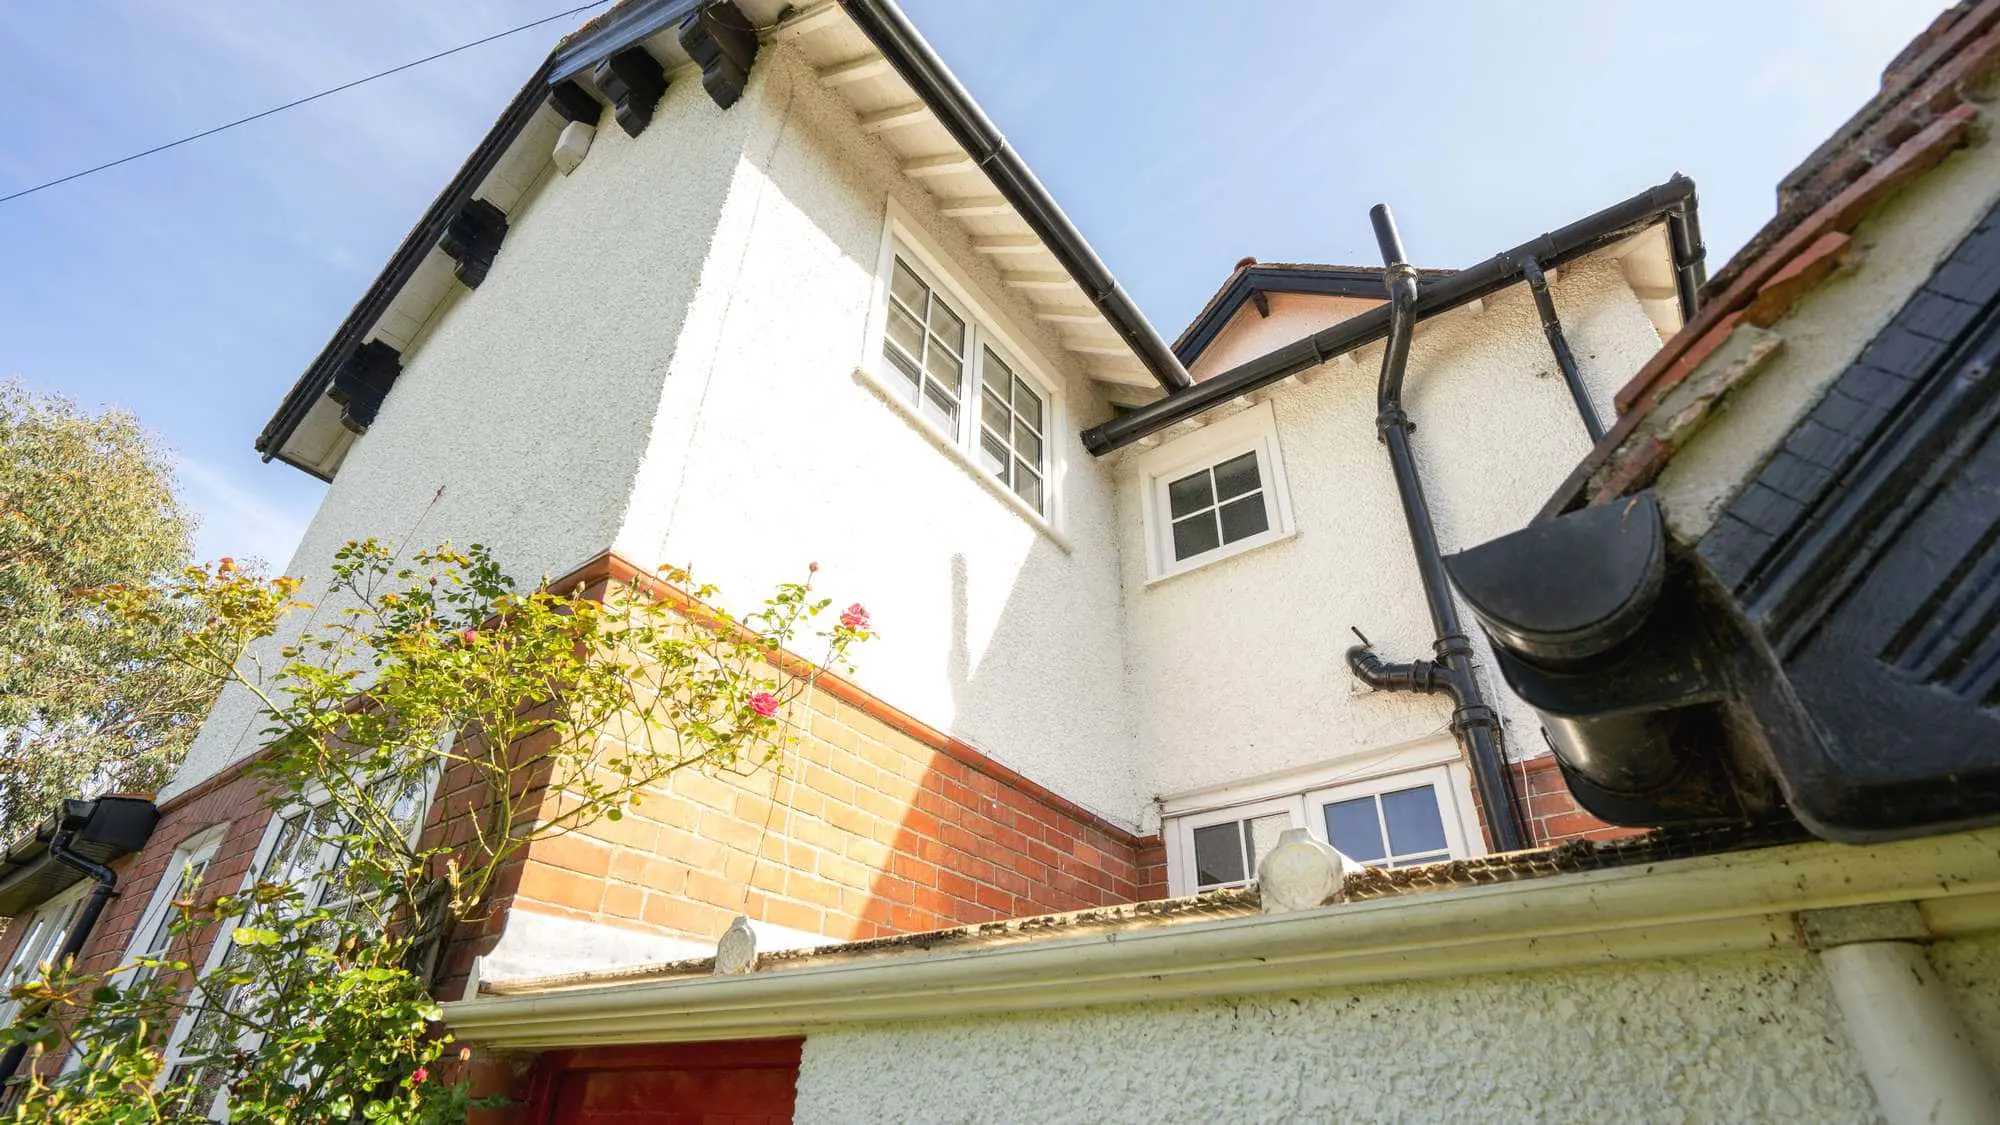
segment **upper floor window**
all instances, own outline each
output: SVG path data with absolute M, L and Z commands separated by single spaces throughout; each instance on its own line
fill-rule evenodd
M 892 204 L 885 240 L 877 318 L 880 338 L 862 369 L 885 395 L 908 410 L 953 457 L 985 478 L 994 490 L 1048 523 L 1054 523 L 1055 435 L 1060 432 L 1060 403 L 1051 383 L 1001 324 L 1002 318 L 978 304 L 971 287 L 945 267 L 945 259 L 921 240 L 919 230 Z
M 1293 530 L 1278 452 L 1275 416 L 1268 403 L 1262 403 L 1153 451 L 1142 459 L 1144 516 L 1149 544 L 1149 575 L 1156 580 L 1288 537 Z
M 1169 810 L 1165 818 L 1171 893 L 1186 894 L 1245 884 L 1255 879 L 1258 864 L 1286 829 L 1300 826 L 1361 864 L 1384 867 L 1412 866 L 1471 855 L 1479 838 L 1476 823 L 1468 820 L 1469 790 L 1455 767 L 1447 765 L 1385 774 L 1362 781 L 1317 786 L 1310 776 L 1294 783 L 1312 788 L 1244 801 L 1249 794 L 1223 794 L 1180 816 Z

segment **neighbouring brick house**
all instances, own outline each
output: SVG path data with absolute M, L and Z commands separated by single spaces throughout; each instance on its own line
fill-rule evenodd
M 1653 478 L 1678 560 L 1824 388 L 2000 194 L 1977 128 L 2000 3 L 1956 8 L 1886 74 L 1883 97 L 1803 169 L 1772 228 L 1705 288 L 1692 184 L 1678 177 L 1462 271 L 1242 262 L 1178 342 L 1161 339 L 902 15 L 886 2 L 626 0 L 558 45 L 283 402 L 258 448 L 331 484 L 289 571 L 311 582 L 349 538 L 482 541 L 513 571 L 601 590 L 673 561 L 746 595 L 818 561 L 834 595 L 866 600 L 880 631 L 853 679 L 821 683 L 790 776 L 679 774 L 632 817 L 532 849 L 497 893 L 491 922 L 450 949 L 436 987 L 455 1029 L 481 1046 L 485 1077 L 521 1096 L 517 1120 L 841 1120 L 1630 1118 L 1905 1119 L 1892 1050 L 1873 1039 L 1865 957 L 1918 958 L 1925 1005 L 1963 1017 L 1916 1030 L 1942 1098 L 1962 1098 L 2000 1054 L 1997 855 L 1991 830 L 1843 846 L 1805 841 L 1765 774 L 1737 773 L 1724 811 L 1607 783 L 1597 713 L 1557 709 L 1520 662 L 1504 611 L 1533 601 L 1454 596 L 1442 571 L 1564 511 L 1625 506 Z M 239 883 L 288 839 L 239 775 L 257 749 L 248 693 L 227 693 L 159 806 L 149 842 L 101 851 L 120 883 L 84 954 L 104 966 L 150 939 L 169 872 L 194 861 L 211 884 Z M 1267 915 L 1250 881 L 1282 831 L 1295 827 L 1368 864 L 1339 906 Z M 1855 301 L 1823 350 L 1782 351 L 1820 374 L 1749 379 L 1772 355 L 1740 356 L 1823 298 Z M 26 895 L 0 952 L 73 921 L 83 883 Z M 1923 234 L 1820 290 L 1841 255 L 1793 229 L 1859 239 L 1906 226 Z M 1405 390 L 1377 390 L 1398 323 L 1384 278 L 1416 284 Z M 762 967 L 724 978 L 705 959 L 738 913 L 757 929 Z M 1580 563 L 1558 582 L 1588 595 L 1605 570 Z M 46 848 L 29 841 L 7 863 L 46 875 Z M 1707 438 L 1759 418 L 1757 440 Z

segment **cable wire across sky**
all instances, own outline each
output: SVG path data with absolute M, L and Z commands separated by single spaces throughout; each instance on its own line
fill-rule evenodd
M 428 63 L 602 6 L 611 0 L 594 0 L 588 3 L 559 12 L 368 75 L 135 153 L 0 196 L 0 205 L 8 202 L 190 143 Z

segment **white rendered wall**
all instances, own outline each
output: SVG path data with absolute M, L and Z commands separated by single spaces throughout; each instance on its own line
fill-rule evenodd
M 1057 792 L 1118 821 L 1137 823 L 1144 803 L 1135 785 L 1110 475 L 1082 450 L 1076 434 L 1104 411 L 1074 370 L 1049 372 L 1067 383 L 1068 423 L 1048 436 L 1061 446 L 1060 540 L 994 494 L 977 469 L 955 460 L 857 377 L 888 201 L 892 194 L 975 287 L 979 301 L 1008 311 L 1011 328 L 1047 357 L 1061 353 L 921 191 L 900 176 L 888 151 L 859 134 L 848 111 L 787 48 L 772 48 L 760 57 L 750 90 L 729 115 L 756 123 L 732 178 L 718 233 L 666 384 L 669 393 L 616 549 L 641 564 L 690 563 L 740 609 L 818 561 L 820 586 L 841 605 L 864 602 L 881 635 L 859 652 L 859 680 L 867 689 Z
M 834 1029 L 806 1039 L 795 1119 L 803 1125 L 856 1121 L 909 1122 L 1445 1122 L 1486 1121 L 1589 1125 L 1631 1122 L 1873 1123 L 1879 1116 L 1819 965 L 1803 950 L 1469 978 L 1268 996 L 1082 1009 L 1018 1016 Z M 1984 952 L 1939 946 L 1932 956 L 1949 964 L 1983 965 L 1982 974 L 1953 984 L 1990 995 L 1996 982 L 1989 940 Z
M 1359 627 L 1388 661 L 1431 658 L 1434 637 L 1387 457 L 1375 431 L 1375 390 L 1382 347 L 1376 345 L 1320 368 L 1311 384 L 1281 386 L 1271 394 L 1297 535 L 1281 542 L 1148 584 L 1138 482 L 1148 458 L 1173 459 L 1173 444 L 1127 452 L 1119 462 L 1119 522 L 1135 696 L 1140 702 L 1141 786 L 1150 795 L 1169 796 L 1408 743 L 1446 730 L 1451 706 L 1444 697 L 1357 693 L 1342 657 Z M 1521 528 L 1590 446 L 1551 356 L 1526 288 L 1519 285 L 1491 299 L 1481 311 L 1460 310 L 1419 326 L 1403 398 L 1416 427 L 1412 441 L 1441 544 L 1447 553 Z M 1603 419 L 1611 419 L 1611 395 L 1659 346 L 1658 337 L 1613 260 L 1601 258 L 1566 266 L 1554 289 L 1563 324 Z M 1533 712 L 1504 690 L 1470 613 L 1460 608 L 1487 681 L 1507 723 L 1510 753 L 1517 759 L 1546 753 Z M 1239 323 L 1275 345 L 1324 326 L 1326 313 L 1309 303 L 1273 302 L 1273 317 Z
M 480 289 L 446 300 L 405 358 L 406 366 L 372 427 L 349 451 L 286 571 L 305 580 L 304 596 L 317 603 L 335 551 L 349 540 L 371 536 L 416 548 L 445 541 L 488 545 L 511 574 L 525 581 L 570 570 L 611 545 L 626 509 L 688 304 L 753 114 L 719 112 L 695 79 L 672 85 L 645 134 L 630 139 L 606 118 L 585 163 L 570 176 L 550 175 L 514 210 L 502 249 Z M 256 708 L 249 691 L 225 691 L 163 799 L 196 784 L 256 749 Z

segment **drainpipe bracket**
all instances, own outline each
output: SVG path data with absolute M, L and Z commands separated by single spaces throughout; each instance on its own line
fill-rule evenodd
M 1495 730 L 1499 728 L 1498 714 L 1490 706 L 1483 704 L 1459 705 L 1455 708 L 1451 722 L 1451 728 L 1455 734 L 1460 731 L 1475 727 L 1484 727 Z
M 1386 441 L 1386 435 L 1389 430 L 1401 428 L 1405 433 L 1415 432 L 1415 425 L 1398 401 L 1382 407 L 1377 416 L 1378 441 Z

